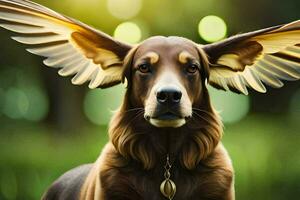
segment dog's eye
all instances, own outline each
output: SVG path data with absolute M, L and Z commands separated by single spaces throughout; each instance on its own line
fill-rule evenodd
M 138 70 L 142 73 L 149 73 L 150 71 L 150 65 L 146 63 L 142 63 L 144 64 L 140 64 L 138 67 Z
M 188 65 L 186 69 L 187 72 L 191 74 L 193 74 L 197 72 L 199 68 L 199 66 L 197 64 L 193 63 L 192 63 Z

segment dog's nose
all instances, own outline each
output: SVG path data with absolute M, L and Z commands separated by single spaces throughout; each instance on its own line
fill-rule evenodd
M 156 97 L 157 97 L 157 101 L 162 104 L 170 104 L 168 105 L 178 104 L 180 102 L 182 95 L 181 91 L 178 88 L 169 86 L 170 87 L 163 87 L 158 89 Z

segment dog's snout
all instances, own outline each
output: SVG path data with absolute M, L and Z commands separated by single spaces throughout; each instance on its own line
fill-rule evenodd
M 180 102 L 182 95 L 181 91 L 178 88 L 169 86 L 170 87 L 163 87 L 158 89 L 156 94 L 157 100 L 159 103 L 164 104 L 176 104 Z

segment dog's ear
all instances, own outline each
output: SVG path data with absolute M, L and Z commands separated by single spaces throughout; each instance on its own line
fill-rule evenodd
M 248 94 L 247 87 L 252 88 L 257 91 L 262 92 L 266 92 L 265 84 L 278 89 L 284 85 L 280 80 L 287 80 L 291 81 L 300 79 L 300 20 L 291 23 L 244 34 L 242 34 L 208 45 L 200 46 L 208 56 L 210 70 L 209 83 L 215 88 L 234 91 L 234 92 Z
M 134 56 L 139 46 L 137 45 L 131 49 L 126 56 L 124 60 L 123 66 L 122 79 L 122 83 L 125 83 L 127 86 L 128 89 L 130 86 L 131 80 L 130 82 L 132 75 L 132 67 L 134 59 Z
M 103 88 L 115 85 L 121 82 L 123 69 L 123 60 L 132 47 L 129 45 L 115 40 L 111 37 L 80 22 L 62 15 L 38 4 L 28 1 L 14 1 L 0 0 L 0 11 L 1 27 L 20 34 L 19 36 L 11 38 L 19 42 L 30 45 L 35 45 L 31 48 L 27 49 L 30 53 L 45 57 L 44 64 L 51 67 L 60 68 L 59 74 L 63 76 L 75 75 L 71 82 L 78 85 L 89 81 L 89 88 L 96 88 L 98 87 Z
M 204 50 L 201 48 L 203 47 L 196 44 L 197 50 L 200 58 L 201 68 L 202 66 L 201 74 L 203 78 L 202 79 L 203 84 L 205 84 L 206 80 L 208 80 L 209 79 L 210 69 L 208 57 Z

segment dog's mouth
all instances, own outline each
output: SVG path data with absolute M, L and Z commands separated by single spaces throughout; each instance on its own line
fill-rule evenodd
M 186 122 L 186 119 L 189 117 L 184 117 L 174 112 L 169 111 L 153 116 L 149 116 L 145 115 L 145 119 L 150 122 L 153 126 L 160 127 L 171 127 L 175 128 L 183 126 Z
M 152 117 L 153 119 L 162 120 L 174 120 L 182 118 L 182 117 L 179 116 L 179 115 L 169 111 L 167 112 L 166 112 L 162 114 L 158 115 L 154 117 Z

